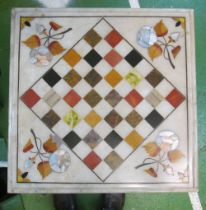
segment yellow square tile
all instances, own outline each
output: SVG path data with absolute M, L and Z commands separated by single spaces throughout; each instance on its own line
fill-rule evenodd
M 123 79 L 121 75 L 116 71 L 114 69 L 108 73 L 105 77 L 105 80 L 113 87 L 114 87 Z
M 64 59 L 69 65 L 73 67 L 74 66 L 80 61 L 81 57 L 74 49 L 69 50 L 64 56 Z
M 84 120 L 92 127 L 94 127 L 101 121 L 101 117 L 94 111 L 91 111 L 85 118 Z
M 135 149 L 140 145 L 143 140 L 143 137 L 135 131 L 133 130 L 125 139 L 126 142 L 134 149 Z

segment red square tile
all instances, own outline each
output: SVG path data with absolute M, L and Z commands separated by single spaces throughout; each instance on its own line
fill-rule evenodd
M 185 98 L 177 89 L 173 89 L 170 93 L 166 98 L 167 101 L 175 108 L 179 106 L 184 100 Z
M 86 165 L 91 169 L 93 170 L 101 161 L 101 159 L 96 153 L 92 151 L 88 156 L 83 159 L 85 160 L 83 160 Z
M 122 40 L 122 36 L 116 31 L 114 30 L 110 32 L 105 38 L 106 41 L 113 47 L 114 47 Z
M 112 67 L 115 67 L 122 59 L 121 55 L 118 54 L 115 50 L 111 50 L 104 58 Z
M 81 99 L 81 97 L 73 90 L 72 90 L 64 96 L 64 100 L 72 107 L 74 107 Z
M 128 103 L 133 107 L 136 107 L 143 99 L 143 98 L 136 90 L 132 90 L 125 98 Z
M 31 108 L 38 102 L 40 98 L 34 90 L 30 89 L 24 93 L 25 94 L 21 96 L 21 100 L 30 108 Z

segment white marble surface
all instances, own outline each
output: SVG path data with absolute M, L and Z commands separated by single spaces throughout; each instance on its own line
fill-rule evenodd
M 195 77 L 193 12 L 189 10 L 103 9 L 15 9 L 12 14 L 10 89 L 9 156 L 9 192 L 111 192 L 134 191 L 192 191 L 197 190 L 196 92 Z M 164 52 L 153 59 L 149 56 L 148 49 L 142 48 L 137 42 L 138 31 L 145 25 L 153 27 L 162 20 L 168 30 L 164 37 L 167 41 L 174 31 L 180 35 L 179 40 L 167 43 L 171 51 L 176 45 L 181 48 L 176 57 L 171 59 L 176 68 L 173 69 L 168 59 L 163 56 Z M 33 43 L 37 47 L 43 44 L 49 30 L 44 34 L 37 34 L 36 25 L 40 24 L 49 29 L 52 20 L 54 25 L 51 34 L 61 33 L 68 28 L 73 28 L 58 40 L 50 37 L 49 42 L 56 41 L 64 50 L 53 55 L 48 65 L 42 66 L 30 63 L 30 53 Z M 67 170 L 62 173 L 58 173 L 52 170 L 49 159 L 55 150 L 63 150 L 67 152 L 71 162 Z M 167 150 L 164 145 L 157 145 L 156 140 L 159 133 L 165 130 L 173 131 L 179 138 L 178 147 L 173 150 Z M 93 48 L 101 57 L 100 62 L 93 64 L 85 57 Z M 121 99 L 113 106 L 106 100 L 107 96 L 112 90 L 119 94 Z M 84 99 L 91 90 L 95 90 L 101 99 L 97 104 L 91 105 L 95 98 L 94 94 L 89 100 Z M 23 19 L 30 22 L 31 26 L 25 26 L 20 30 L 19 20 L 23 17 L 34 17 L 34 19 Z M 186 28 L 180 26 L 176 27 L 174 17 L 184 17 Z M 85 35 L 90 29 L 94 30 L 100 38 L 93 36 L 88 39 L 84 39 Z M 117 38 L 109 41 L 106 37 L 113 29 L 118 33 Z M 127 61 L 127 56 L 132 51 L 137 52 L 142 55 Z M 155 68 L 158 72 L 159 81 L 155 80 L 155 76 L 148 77 Z M 175 89 L 179 93 L 168 100 L 169 95 Z M 113 109 L 120 117 L 114 116 L 107 117 Z M 135 78 L 135 85 L 127 75 L 132 73 Z M 39 36 L 29 44 L 27 38 L 34 36 Z M 50 51 L 62 48 L 46 46 Z M 32 135 L 31 128 L 36 136 L 37 146 Z M 141 118 L 139 123 L 134 113 L 138 113 Z M 74 49 L 79 55 L 69 55 Z M 164 46 L 159 41 L 158 46 L 164 50 Z M 46 115 L 52 110 L 56 115 Z M 52 69 L 52 76 L 45 78 Z M 25 161 L 31 165 L 25 168 Z M 94 53 L 90 59 L 96 59 Z M 86 77 L 93 68 L 93 73 Z M 149 119 L 151 112 L 155 115 Z M 115 53 L 109 56 L 112 49 Z M 160 36 L 158 40 L 165 41 Z M 99 74 L 94 78 L 94 72 Z M 68 72 L 70 76 L 65 78 Z M 92 135 L 86 136 L 92 131 Z

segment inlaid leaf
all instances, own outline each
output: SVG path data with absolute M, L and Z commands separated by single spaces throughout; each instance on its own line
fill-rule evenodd
M 54 41 L 50 43 L 48 47 L 48 48 L 50 51 L 52 55 L 57 55 L 61 53 L 65 50 L 62 46 L 58 41 Z
M 53 21 L 52 21 L 48 23 L 51 25 L 50 26 L 54 29 L 53 30 L 57 31 L 58 29 L 62 28 L 62 26 Z
M 26 144 L 25 144 L 23 148 L 23 152 L 25 153 L 31 150 L 34 146 L 31 140 L 32 139 L 29 139 Z
M 160 149 L 155 142 L 151 142 L 143 146 L 146 151 L 149 155 L 149 156 L 154 157 L 159 154 L 160 150 Z
M 179 53 L 181 49 L 181 46 L 176 46 L 178 47 L 173 48 L 171 52 L 172 52 L 173 57 L 176 58 L 176 57 Z
M 27 47 L 31 48 L 35 48 L 40 46 L 41 42 L 40 43 L 40 39 L 37 35 L 33 35 L 31 36 L 27 39 L 24 41 L 23 42 Z
M 41 175 L 43 179 L 47 176 L 52 172 L 52 170 L 48 161 L 43 161 L 39 163 L 37 167 L 37 168 Z
M 47 152 L 52 153 L 58 149 L 56 148 L 58 148 L 56 143 L 54 142 L 52 138 L 49 138 L 43 145 L 44 150 Z
M 159 57 L 162 53 L 162 49 L 160 45 L 156 43 L 155 44 L 148 48 L 148 53 L 150 57 L 152 60 L 157 57 Z
M 155 31 L 157 36 L 160 37 L 164 36 L 168 33 L 168 29 L 166 25 L 164 23 L 162 19 L 161 21 L 156 24 L 154 28 Z
M 169 151 L 168 154 L 168 158 L 170 162 L 174 163 L 178 161 L 180 159 L 184 157 L 183 153 L 179 150 L 172 150 L 174 151 Z
M 145 172 L 149 174 L 149 175 L 153 177 L 157 177 L 157 174 L 153 168 L 148 168 L 150 169 L 146 169 Z

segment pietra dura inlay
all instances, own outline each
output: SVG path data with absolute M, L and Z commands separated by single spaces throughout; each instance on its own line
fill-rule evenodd
M 81 76 L 74 70 L 72 69 L 69 73 L 64 76 L 64 80 L 72 87 L 73 87 L 81 80 Z
M 93 87 L 102 79 L 100 75 L 94 70 L 91 70 L 86 76 L 84 79 Z
M 101 60 L 101 56 L 93 49 L 83 58 L 93 67 L 96 66 L 99 61 Z
M 105 98 L 106 101 L 113 107 L 114 107 L 120 102 L 122 98 L 119 94 L 118 92 L 113 89 Z
M 37 9 L 19 9 L 13 11 L 12 38 L 10 81 L 9 170 L 9 192 L 24 193 L 34 192 L 47 193 L 113 192 L 128 191 L 190 191 L 197 188 L 196 161 L 196 153 L 195 82 L 193 19 L 191 10 L 162 10 L 76 9 L 61 9 L 57 10 Z M 24 25 L 25 21 L 29 22 L 31 27 Z

